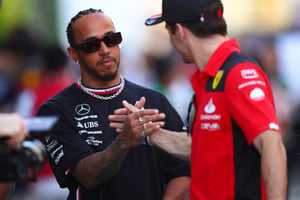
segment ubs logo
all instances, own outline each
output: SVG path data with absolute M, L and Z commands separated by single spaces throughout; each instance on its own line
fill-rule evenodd
M 77 105 L 75 109 L 76 113 L 80 115 L 85 115 L 89 113 L 90 111 L 90 106 L 87 104 L 79 104 L 81 105 Z

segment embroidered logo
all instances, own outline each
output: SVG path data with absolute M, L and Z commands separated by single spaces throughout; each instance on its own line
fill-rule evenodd
M 214 79 L 213 80 L 212 85 L 212 89 L 215 90 L 219 84 L 223 76 L 224 72 L 225 71 L 221 70 L 219 71 L 218 71 Z

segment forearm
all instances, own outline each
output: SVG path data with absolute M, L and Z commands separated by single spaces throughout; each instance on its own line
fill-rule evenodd
M 179 132 L 169 131 L 164 129 L 160 129 L 160 130 L 150 135 L 150 142 L 154 145 L 166 152 L 178 158 L 188 161 L 190 160 L 191 146 L 191 136 L 188 136 L 186 132 Z
M 277 147 L 275 146 L 264 152 L 263 151 L 262 158 L 262 171 L 264 183 L 266 188 L 266 192 L 267 198 L 269 200 L 284 200 L 286 199 L 287 191 L 286 192 L 287 184 L 287 179 L 286 158 L 286 154 L 283 145 L 278 145 Z
M 119 169 L 128 151 L 128 145 L 123 143 L 125 142 L 117 139 L 103 151 L 95 153 L 83 159 L 77 164 L 73 174 L 76 180 L 87 188 L 93 188 L 109 179 L 118 172 Z
M 263 181 L 265 186 L 267 199 L 270 200 L 285 200 L 287 193 L 287 161 L 285 148 L 283 144 L 281 136 L 279 133 L 272 131 L 266 131 L 259 136 L 254 140 L 254 144 L 260 153 L 261 155 L 261 166 Z
M 188 198 L 189 193 L 190 177 L 179 177 L 170 181 L 167 186 L 165 190 L 164 196 L 163 196 L 162 200 L 187 200 Z

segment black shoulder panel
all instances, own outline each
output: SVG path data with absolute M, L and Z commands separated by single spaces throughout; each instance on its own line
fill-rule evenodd
M 234 52 L 228 57 L 219 70 L 215 77 L 213 77 L 209 78 L 209 79 L 206 86 L 206 90 L 207 92 L 224 91 L 225 81 L 228 73 L 232 68 L 238 64 L 246 62 L 250 62 L 256 64 L 257 66 L 257 62 L 253 59 L 242 54 L 238 52 Z

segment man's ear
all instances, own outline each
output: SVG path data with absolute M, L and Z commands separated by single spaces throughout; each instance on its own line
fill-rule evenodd
M 183 40 L 186 38 L 186 28 L 181 25 L 182 24 L 176 23 L 175 25 L 175 29 L 180 39 Z
M 73 48 L 72 47 L 68 47 L 67 49 L 69 54 L 73 60 L 77 63 L 79 62 L 78 52 Z

